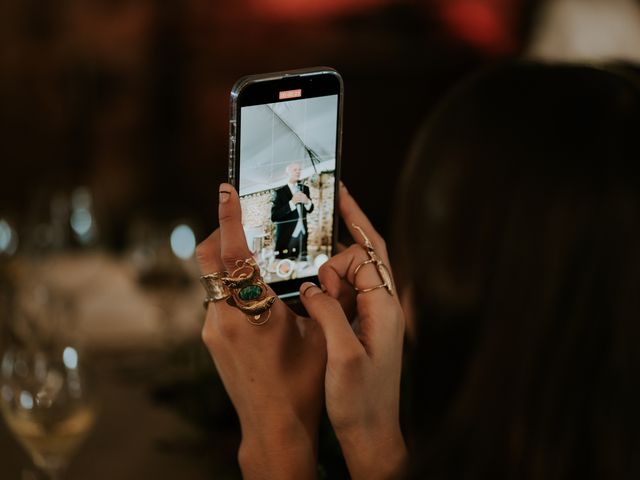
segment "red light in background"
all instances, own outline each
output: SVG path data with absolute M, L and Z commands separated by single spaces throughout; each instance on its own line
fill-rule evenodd
M 396 0 L 249 0 L 255 12 L 271 18 L 283 20 L 324 19 L 367 10 L 382 5 L 394 2 Z
M 443 20 L 452 32 L 457 37 L 476 46 L 490 53 L 503 54 L 512 51 L 515 47 L 515 40 L 513 36 L 513 25 L 519 0 L 439 0 Z

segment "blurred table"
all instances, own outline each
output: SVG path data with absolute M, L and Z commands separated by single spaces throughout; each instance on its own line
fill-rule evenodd
M 62 255 L 16 265 L 17 292 L 28 292 L 27 281 L 34 278 L 73 297 L 77 312 L 71 332 L 80 343 L 80 356 L 97 394 L 99 409 L 94 427 L 71 461 L 63 480 L 217 479 L 222 480 L 242 478 L 236 461 L 240 437 L 237 417 L 200 336 L 204 314 L 197 270 L 187 273 L 187 284 L 152 279 L 142 282 L 129 260 L 95 252 L 89 255 Z M 0 417 L 0 480 L 22 480 L 22 470 L 34 470 L 31 462 Z M 325 414 L 320 430 L 319 453 L 319 478 L 340 479 L 349 478 L 339 447 Z
M 181 374 L 178 367 L 166 377 L 161 371 L 171 370 L 172 359 L 167 357 L 165 352 L 151 352 L 145 358 L 138 353 L 130 355 L 120 353 L 116 356 L 101 355 L 94 359 L 92 377 L 95 382 L 99 400 L 99 409 L 96 425 L 72 460 L 63 478 L 68 480 L 189 479 L 230 479 L 241 478 L 236 463 L 236 452 L 239 439 L 234 423 L 234 414 L 215 375 L 210 375 L 214 402 L 206 402 L 211 395 L 198 395 L 198 381 Z M 15 440 L 4 422 L 0 422 L 0 462 L 3 480 L 20 479 L 22 470 L 31 467 L 31 460 Z M 219 429 L 215 425 L 215 415 L 199 426 L 196 418 L 185 418 L 181 397 L 200 403 L 203 411 L 209 407 L 203 403 L 212 403 L 210 411 L 221 419 Z M 184 348 L 199 348 L 195 343 Z
M 75 307 L 72 322 L 62 328 L 78 344 L 83 368 L 87 368 L 98 402 L 98 415 L 93 429 L 72 460 L 63 478 L 68 480 L 187 479 L 232 479 L 240 477 L 236 457 L 239 435 L 235 414 L 200 337 L 203 316 L 201 287 L 197 284 L 198 272 L 193 263 L 184 263 L 179 281 L 168 275 L 143 279 L 128 258 L 95 252 L 88 254 L 65 254 L 17 262 L 13 269 L 17 299 L 28 305 L 34 303 L 29 295 L 35 281 L 71 298 Z M 21 480 L 23 469 L 32 469 L 31 462 L 0 417 L 0 480 Z

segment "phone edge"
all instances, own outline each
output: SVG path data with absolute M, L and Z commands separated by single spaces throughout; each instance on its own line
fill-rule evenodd
M 238 79 L 231 88 L 230 97 L 229 130 L 229 137 L 228 182 L 239 191 L 239 187 L 236 172 L 236 149 L 240 147 L 236 146 L 236 136 L 238 105 L 238 98 L 244 87 L 251 83 L 277 80 L 289 77 L 321 74 L 326 73 L 334 76 L 338 80 L 339 88 L 336 152 L 336 170 L 334 188 L 334 206 L 332 240 L 332 249 L 334 255 L 337 248 L 338 229 L 339 223 L 338 219 L 339 207 L 339 185 L 341 180 L 343 116 L 344 83 L 341 75 L 335 68 L 324 66 L 305 68 L 251 75 L 246 75 Z M 299 292 L 293 291 L 278 297 L 289 300 L 299 296 Z M 310 277 L 311 280 L 318 277 Z

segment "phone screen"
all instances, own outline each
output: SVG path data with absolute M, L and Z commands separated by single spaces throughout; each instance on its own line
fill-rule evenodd
M 278 91 L 278 101 L 240 106 L 238 118 L 237 153 L 239 157 L 236 173 L 242 209 L 243 224 L 249 249 L 260 266 L 263 278 L 283 298 L 289 293 L 295 295 L 300 284 L 317 276 L 319 267 L 331 257 L 334 243 L 336 178 L 339 142 L 339 94 L 304 95 L 304 89 Z

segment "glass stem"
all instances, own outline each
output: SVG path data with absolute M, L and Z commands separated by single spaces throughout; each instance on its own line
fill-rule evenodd
M 50 480 L 61 480 L 62 476 L 61 478 L 60 472 L 56 471 L 54 472 L 50 472 L 49 476 Z
M 47 473 L 49 480 L 61 480 L 62 478 L 62 469 L 58 468 L 59 469 L 48 469 L 46 473 Z

